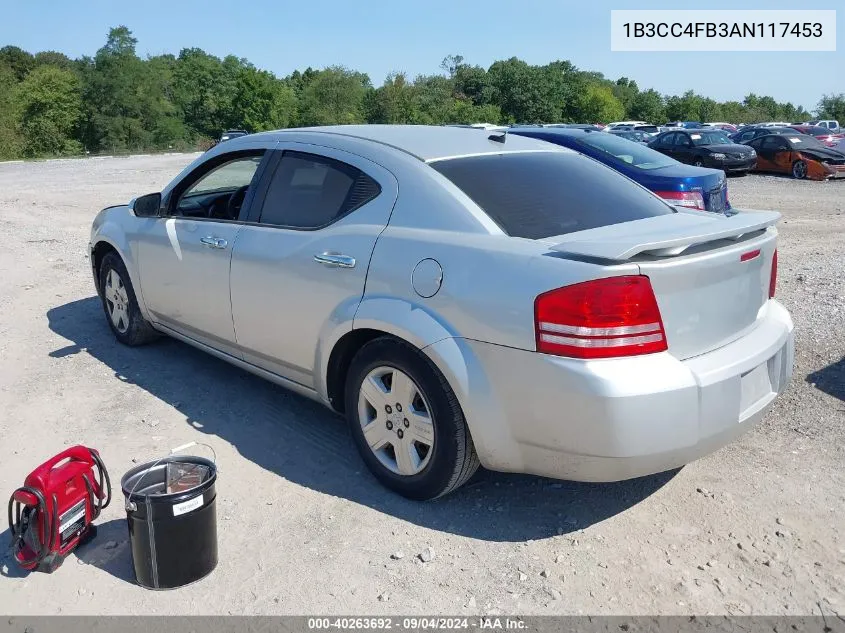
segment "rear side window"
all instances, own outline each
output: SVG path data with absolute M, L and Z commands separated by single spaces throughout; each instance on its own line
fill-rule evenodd
M 532 239 L 539 239 L 666 214 L 675 213 L 674 209 L 648 191 L 614 170 L 579 154 L 567 152 L 530 152 L 479 156 L 435 161 L 429 165 L 450 180 L 486 212 L 508 235 Z
M 285 152 L 275 171 L 264 201 L 259 223 L 302 229 L 318 229 L 330 224 L 372 200 L 381 192 L 380 186 L 370 177 L 354 166 L 326 157 L 297 152 Z

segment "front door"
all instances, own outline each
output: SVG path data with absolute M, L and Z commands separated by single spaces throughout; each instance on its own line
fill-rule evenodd
M 293 143 L 280 143 L 276 152 L 278 159 L 260 208 L 256 205 L 236 240 L 231 263 L 231 293 L 234 324 L 238 344 L 246 361 L 310 388 L 315 388 L 315 360 L 322 332 L 332 327 L 334 320 L 351 319 L 363 295 L 369 261 L 378 236 L 386 225 L 398 193 L 396 178 L 385 169 L 361 157 L 331 148 Z
M 229 292 L 229 268 L 233 245 L 241 228 L 241 212 L 245 213 L 252 195 L 251 186 L 266 150 L 247 150 L 214 157 L 199 167 L 174 188 L 166 203 L 164 217 L 150 219 L 139 235 L 139 271 L 144 301 L 154 321 L 193 339 L 237 356 Z

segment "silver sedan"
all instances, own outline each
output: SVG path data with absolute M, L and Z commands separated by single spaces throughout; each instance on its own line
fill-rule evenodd
M 386 486 L 410 498 L 429 499 L 450 492 L 468 480 L 478 467 L 584 481 L 620 480 L 676 468 L 720 447 L 756 424 L 791 378 L 793 359 L 793 324 L 787 311 L 775 300 L 777 213 L 747 211 L 728 218 L 674 208 L 612 169 L 562 147 L 497 131 L 418 126 L 345 126 L 268 132 L 229 140 L 199 157 L 163 190 L 99 212 L 93 224 L 89 248 L 95 282 L 109 325 L 120 343 L 137 346 L 165 333 L 346 414 L 358 449 L 371 472 Z

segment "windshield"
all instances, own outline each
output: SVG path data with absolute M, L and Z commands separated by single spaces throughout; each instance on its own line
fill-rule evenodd
M 732 144 L 725 133 L 721 131 L 700 131 L 689 135 L 694 145 L 698 146 L 720 144 Z
M 652 170 L 676 164 L 675 160 L 661 153 L 651 149 L 643 145 L 612 134 L 600 133 L 592 133 L 581 137 L 580 142 L 626 163 L 641 170 Z

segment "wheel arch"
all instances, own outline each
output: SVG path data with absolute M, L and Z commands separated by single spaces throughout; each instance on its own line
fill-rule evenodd
M 483 370 L 483 364 L 466 341 L 424 306 L 401 299 L 387 298 L 376 298 L 363 301 L 358 309 L 351 327 L 339 334 L 326 357 L 321 374 L 320 396 L 337 412 L 344 413 L 343 393 L 349 368 L 355 355 L 366 343 L 380 337 L 391 337 L 421 351 L 446 379 L 461 407 L 482 466 L 513 471 L 513 464 L 518 463 L 520 458 L 510 450 L 514 445 L 510 440 L 510 432 L 495 394 Z
M 432 313 L 423 306 L 398 298 L 376 297 L 366 299 L 357 305 L 351 320 L 334 328 L 332 334 L 322 337 L 327 344 L 320 345 L 321 349 L 332 350 L 318 359 L 319 374 L 318 391 L 321 397 L 337 411 L 343 413 L 343 394 L 349 365 L 359 349 L 368 342 L 382 336 L 390 336 L 415 348 L 424 351 L 426 347 L 442 339 L 454 336 L 453 332 Z
M 101 296 L 99 277 L 100 268 L 105 257 L 109 252 L 115 252 L 122 260 L 127 270 L 141 313 L 145 319 L 150 320 L 142 292 L 138 271 L 137 261 L 133 255 L 131 247 L 122 230 L 110 223 L 105 223 L 99 227 L 96 233 L 92 237 L 89 255 L 91 262 L 91 267 L 95 282 L 95 288 L 99 296 Z

